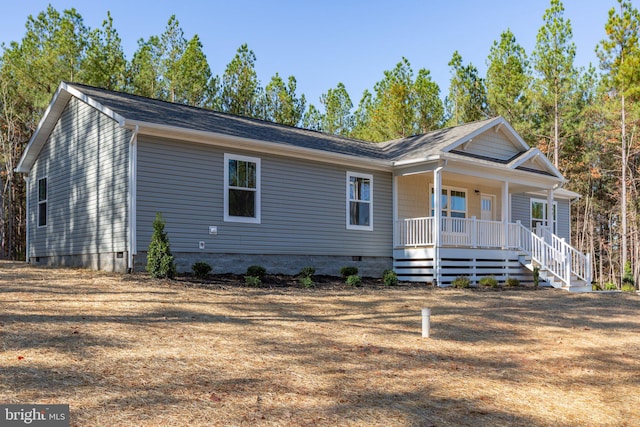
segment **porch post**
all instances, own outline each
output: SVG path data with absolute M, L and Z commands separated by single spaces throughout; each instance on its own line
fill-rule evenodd
M 547 220 L 547 225 L 549 232 L 553 234 L 554 228 L 553 206 L 554 194 L 554 189 L 552 188 L 547 191 L 547 210 L 546 214 Z
M 435 254 L 434 258 L 434 278 L 437 284 L 441 285 L 440 249 L 441 238 L 442 218 L 441 193 L 442 193 L 442 174 L 443 166 L 434 169 L 434 201 L 433 205 L 434 211 L 434 221 L 433 232 L 434 250 Z
M 509 244 L 509 224 L 510 212 L 509 189 L 509 182 L 505 180 L 502 184 L 502 193 L 501 214 L 503 225 L 503 248 L 507 248 Z
M 394 251 L 397 246 L 399 242 L 398 229 L 398 223 L 397 225 L 398 217 L 398 177 L 394 174 L 392 178 L 392 196 L 393 224 L 392 235 Z

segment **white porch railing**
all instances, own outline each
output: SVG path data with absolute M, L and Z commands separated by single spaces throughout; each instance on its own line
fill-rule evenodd
M 542 239 L 558 253 L 563 255 L 563 263 L 562 267 L 564 277 L 570 279 L 572 275 L 577 277 L 591 284 L 592 270 L 590 254 L 583 254 L 569 244 L 563 239 L 552 233 L 549 227 L 545 226 L 538 226 L 536 230 L 536 235 Z
M 505 239 L 505 224 L 498 221 L 479 220 L 474 217 L 470 218 L 459 218 L 443 217 L 441 224 L 440 233 L 442 246 L 456 246 L 480 248 L 519 248 L 521 239 L 518 233 L 518 224 L 507 224 L 507 235 Z M 434 217 L 400 219 L 396 223 L 396 239 L 394 243 L 396 247 L 407 247 L 426 246 L 435 244 Z
M 434 230 L 433 226 L 434 222 L 434 217 L 424 217 L 420 218 L 411 218 L 399 220 L 396 223 L 396 240 L 394 243 L 395 247 L 407 247 L 428 246 L 434 244 Z
M 530 255 L 532 260 L 539 265 L 541 270 L 546 270 L 570 286 L 572 277 L 576 277 L 590 284 L 591 280 L 591 260 L 590 255 L 579 252 L 565 241 L 552 233 L 546 228 L 539 228 L 537 234 L 532 232 L 520 223 L 512 223 L 506 224 L 496 221 L 486 221 L 473 218 L 458 218 L 444 217 L 441 222 L 440 233 L 440 242 L 442 246 L 456 246 L 476 248 L 487 248 L 518 249 Z M 413 247 L 434 245 L 435 241 L 435 218 L 429 217 L 397 220 L 394 247 Z

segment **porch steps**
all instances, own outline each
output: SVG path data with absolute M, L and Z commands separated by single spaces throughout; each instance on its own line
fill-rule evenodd
M 541 286 L 548 286 L 573 292 L 579 293 L 592 291 L 591 286 L 583 280 L 578 278 L 576 275 L 572 275 L 570 281 L 570 286 L 565 283 L 558 277 L 548 270 L 543 268 L 537 263 L 532 260 L 530 254 L 521 254 L 519 257 L 519 262 L 532 273 L 535 267 L 540 267 L 539 273 L 540 283 Z

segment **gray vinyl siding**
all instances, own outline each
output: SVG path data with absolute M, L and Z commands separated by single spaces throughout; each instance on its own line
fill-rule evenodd
M 511 194 L 511 201 L 512 205 L 511 220 L 514 222 L 518 220 L 529 229 L 531 225 L 531 199 L 540 199 L 545 200 L 545 197 L 534 196 L 527 194 Z M 564 200 L 556 199 L 557 207 L 557 235 L 570 241 L 570 201 Z
M 38 257 L 125 252 L 127 247 L 128 153 L 128 141 L 131 133 L 120 128 L 116 122 L 75 98 L 71 98 L 35 163 L 29 177 L 29 257 Z M 38 227 L 37 221 L 38 205 L 38 179 L 48 177 L 48 218 L 46 227 Z
M 391 174 L 265 154 L 184 142 L 140 137 L 138 142 L 137 189 L 137 251 L 146 251 L 152 234 L 152 222 L 157 211 L 162 213 L 173 252 L 324 255 L 371 256 L 392 256 L 392 185 Z M 223 159 L 225 153 L 261 158 L 261 224 L 224 222 L 224 192 Z M 346 230 L 346 171 L 373 174 L 373 231 Z M 209 235 L 209 226 L 218 226 L 218 235 Z M 199 251 L 199 241 L 205 241 L 205 250 Z

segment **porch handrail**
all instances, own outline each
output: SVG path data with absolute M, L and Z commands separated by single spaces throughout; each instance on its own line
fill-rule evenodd
M 549 272 L 566 284 L 570 286 L 571 275 L 570 266 L 571 262 L 569 257 L 564 253 L 558 250 L 546 242 L 544 238 L 538 235 L 519 223 L 521 234 L 524 238 L 521 243 L 524 244 L 520 249 L 530 254 L 532 260 L 539 264 L 541 269 Z M 529 240 L 529 250 L 526 249 L 527 240 Z
M 561 238 L 551 232 L 550 227 L 540 225 L 537 228 L 539 234 L 554 248 L 567 256 L 569 264 L 567 267 L 569 272 L 568 274 L 574 275 L 590 284 L 592 275 L 591 258 L 589 253 L 585 254 L 581 252 L 566 242 L 565 238 Z

